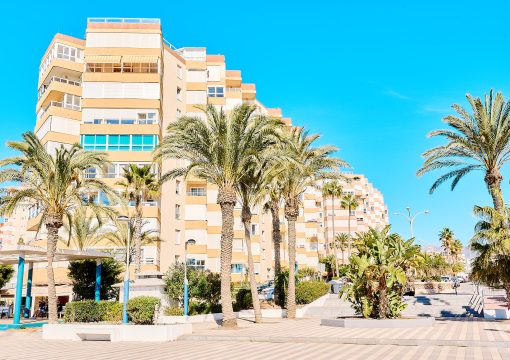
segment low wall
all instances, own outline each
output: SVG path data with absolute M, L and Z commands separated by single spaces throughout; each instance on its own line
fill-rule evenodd
M 70 340 L 74 341 L 93 340 L 108 340 L 112 342 L 130 341 L 151 342 L 163 342 L 174 341 L 180 336 L 192 333 L 192 324 L 156 325 L 125 325 L 103 324 L 45 324 L 43 328 L 42 338 L 46 340 Z
M 321 325 L 324 326 L 351 328 L 371 328 L 369 329 L 378 328 L 411 328 L 430 327 L 434 326 L 435 320 L 434 318 L 425 318 L 403 319 L 361 319 L 348 318 L 344 319 L 321 319 Z
M 415 295 L 436 294 L 444 294 L 455 293 L 452 282 L 414 282 Z

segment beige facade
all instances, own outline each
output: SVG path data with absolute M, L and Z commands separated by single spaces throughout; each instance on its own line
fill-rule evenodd
M 149 164 L 152 160 L 152 151 L 161 140 L 168 124 L 184 114 L 203 116 L 197 106 L 212 104 L 223 108 L 227 111 L 244 102 L 258 104 L 261 112 L 282 119 L 290 126 L 291 120 L 283 117 L 281 109 L 266 108 L 257 100 L 255 84 L 243 83 L 241 70 L 227 70 L 224 56 L 207 54 L 206 48 L 198 47 L 175 48 L 163 39 L 159 19 L 89 19 L 84 40 L 58 34 L 54 37 L 41 61 L 39 76 L 39 97 L 36 107 L 37 120 L 34 131 L 50 151 L 58 146 L 79 142 L 85 149 L 107 151 L 112 165 L 101 169 L 91 169 L 85 175 L 101 179 L 113 185 L 122 175 L 122 170 L 128 163 Z M 143 247 L 143 266 L 164 271 L 174 263 L 184 261 L 184 244 L 189 239 L 196 239 L 196 244 L 188 248 L 188 262 L 193 266 L 219 271 L 221 212 L 216 200 L 217 188 L 199 179 L 179 179 L 165 183 L 159 199 L 144 199 L 144 216 L 149 226 L 159 230 L 163 241 L 156 245 Z M 329 200 L 323 198 L 319 191 L 310 188 L 303 196 L 303 207 L 297 225 L 297 261 L 299 266 L 317 266 L 319 256 L 325 253 L 325 238 L 336 232 L 345 231 L 347 215 L 344 210 L 335 211 L 336 221 L 334 231 L 326 215 L 330 209 Z M 388 222 L 382 195 L 361 175 L 348 186 L 367 203 L 355 210 L 352 232 L 364 230 L 369 226 L 382 226 Z M 252 238 L 256 272 L 260 281 L 271 278 L 273 274 L 273 248 L 271 238 L 271 217 L 260 206 L 253 210 Z M 239 207 L 236 208 L 232 277 L 235 282 L 243 279 L 247 262 Z M 160 173 L 180 165 L 177 160 L 167 160 L 153 166 L 155 172 Z M 281 252 L 286 257 L 288 252 L 284 218 L 281 212 L 283 242 Z M 38 221 L 37 212 L 33 211 L 27 220 L 29 230 L 35 230 Z M 98 193 L 97 202 L 106 200 Z

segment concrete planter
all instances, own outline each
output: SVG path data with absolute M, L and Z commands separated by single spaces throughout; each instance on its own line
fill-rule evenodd
M 104 324 L 47 324 L 43 326 L 43 332 L 42 337 L 46 340 L 68 340 L 77 341 L 90 340 L 95 341 L 99 340 L 115 342 L 129 341 L 150 342 L 162 342 L 175 341 L 178 337 L 192 333 L 192 324 L 154 325 L 126 325 Z
M 347 318 L 345 319 L 321 319 L 321 325 L 324 326 L 351 328 L 411 328 L 430 327 L 434 326 L 435 320 L 434 318 L 425 318 L 403 319 L 363 319 Z
M 415 295 L 446 294 L 452 294 L 456 292 L 451 282 L 435 282 L 431 281 L 429 282 L 414 282 Z

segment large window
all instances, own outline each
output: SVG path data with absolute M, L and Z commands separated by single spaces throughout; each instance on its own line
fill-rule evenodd
M 206 196 L 206 190 L 205 188 L 197 187 L 193 187 L 189 189 L 187 195 L 190 196 Z
M 192 258 L 188 258 L 186 262 L 188 267 L 193 267 L 199 270 L 205 270 L 205 260 L 196 259 Z
M 220 86 L 209 86 L 208 89 L 208 96 L 211 97 L 224 97 L 224 87 Z
M 243 264 L 232 264 L 231 267 L 231 272 L 234 273 L 243 273 L 243 266 L 244 268 Z
M 157 124 L 158 120 L 157 113 L 153 112 L 144 112 L 142 113 L 137 113 L 135 118 L 115 118 L 111 117 L 105 118 L 96 118 L 87 120 L 83 120 L 85 124 L 106 124 L 110 125 L 114 124 L 129 125 L 146 125 Z
M 85 150 L 114 151 L 153 151 L 158 143 L 158 135 L 100 135 L 86 134 L 88 135 L 81 135 L 81 144 Z
M 124 64 L 116 63 L 87 63 L 86 71 L 89 72 L 112 73 L 158 73 L 158 63 L 122 63 Z

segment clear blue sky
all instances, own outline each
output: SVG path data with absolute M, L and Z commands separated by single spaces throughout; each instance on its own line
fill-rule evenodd
M 282 107 L 285 116 L 292 117 L 293 121 L 323 135 L 323 142 L 334 144 L 341 148 L 340 156 L 352 164 L 355 171 L 365 174 L 374 185 L 383 192 L 391 214 L 408 206 L 415 210 L 430 209 L 431 214 L 417 219 L 414 232 L 420 242 L 437 244 L 437 235 L 441 228 L 449 226 L 465 244 L 471 237 L 475 220 L 471 214 L 473 204 L 490 204 L 481 173 L 470 175 L 452 193 L 446 185 L 431 196 L 427 193 L 434 176 L 419 179 L 414 175 L 421 163 L 420 154 L 436 142 L 425 137 L 427 132 L 442 126 L 441 117 L 451 112 L 450 105 L 455 102 L 467 105 L 464 96 L 467 91 L 478 97 L 493 88 L 510 96 L 508 77 L 510 51 L 506 41 L 510 38 L 508 19 L 510 3 L 501 1 L 487 3 L 470 1 L 458 2 L 432 1 L 417 3 L 410 1 L 321 2 L 261 1 L 247 5 L 240 1 L 145 2 L 125 0 L 121 2 L 83 1 L 69 7 L 70 2 L 9 2 L 3 4 L 2 35 L 3 54 L 0 58 L 3 85 L 0 89 L 0 107 L 3 111 L 3 126 L 0 135 L 0 143 L 19 138 L 23 131 L 32 130 L 35 123 L 35 109 L 39 60 L 55 32 L 83 38 L 87 17 L 161 17 L 165 38 L 177 46 L 206 46 L 209 53 L 225 53 L 228 69 L 242 69 L 244 82 L 256 82 L 258 98 L 268 107 Z M 391 216 L 394 230 L 408 235 L 408 227 L 403 218 Z M 509 173 L 505 170 L 504 195 L 508 194 Z M 0 156 L 5 157 L 9 151 L 1 145 Z

